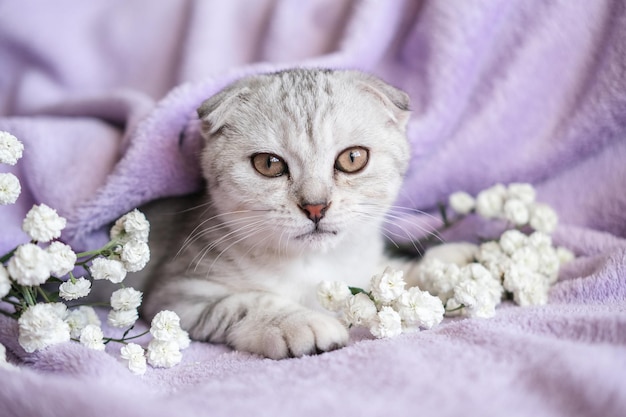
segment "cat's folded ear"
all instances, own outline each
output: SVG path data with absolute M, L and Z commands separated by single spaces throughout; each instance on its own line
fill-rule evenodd
M 367 93 L 377 98 L 386 108 L 391 122 L 395 123 L 401 129 L 405 128 L 410 116 L 410 99 L 408 94 L 401 90 L 390 85 L 377 77 L 363 73 L 357 72 L 357 78 L 361 89 Z
M 197 110 L 199 118 L 202 122 L 202 131 L 206 138 L 213 135 L 225 126 L 229 114 L 238 102 L 245 101 L 246 97 L 250 91 L 249 87 L 241 83 L 235 83 L 207 99 L 201 105 Z

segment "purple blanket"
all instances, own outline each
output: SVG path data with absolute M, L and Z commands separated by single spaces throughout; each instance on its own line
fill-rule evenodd
M 33 203 L 45 202 L 70 220 L 63 237 L 77 249 L 94 248 L 105 240 L 109 222 L 135 207 L 156 198 L 187 193 L 198 188 L 198 171 L 192 157 L 200 146 L 193 113 L 200 102 L 239 76 L 295 66 L 363 69 L 374 73 L 411 94 L 413 115 L 409 127 L 413 159 L 398 205 L 432 212 L 452 191 L 463 190 L 474 193 L 497 182 L 527 181 L 537 186 L 538 199 L 552 205 L 561 217 L 554 241 L 576 252 L 577 259 L 563 269 L 546 306 L 523 308 L 504 303 L 492 319 L 448 319 L 433 329 L 378 341 L 355 331 L 348 348 L 314 357 L 275 361 L 196 341 L 184 353 L 182 364 L 170 369 L 151 369 L 142 377 L 132 375 L 118 359 L 119 346 L 108 345 L 108 355 L 70 342 L 28 355 L 17 345 L 15 322 L 0 317 L 0 342 L 7 346 L 9 359 L 22 367 L 19 373 L 0 369 L 0 416 L 171 416 L 221 415 L 376 416 L 383 415 L 468 416 L 626 416 L 626 24 L 626 6 L 622 0 L 576 1 L 455 1 L 289 0 L 227 1 L 25 0 L 0 2 L 0 130 L 10 131 L 25 144 L 24 158 L 14 167 L 0 167 L 19 176 L 24 190 L 16 206 L 0 206 L 0 253 L 26 241 L 20 221 Z M 455 229 L 454 238 L 472 238 L 479 232 L 470 218 Z M 424 227 L 427 220 L 416 215 L 411 221 Z

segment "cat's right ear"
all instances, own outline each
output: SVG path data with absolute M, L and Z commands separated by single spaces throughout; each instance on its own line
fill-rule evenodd
M 202 123 L 202 129 L 203 135 L 207 138 L 213 135 L 227 125 L 228 117 L 236 106 L 243 101 L 251 90 L 246 86 L 235 84 L 206 99 L 197 110 L 198 116 Z

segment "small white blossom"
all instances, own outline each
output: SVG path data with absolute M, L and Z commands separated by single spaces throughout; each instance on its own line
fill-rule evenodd
M 513 294 L 515 302 L 521 306 L 538 305 L 543 305 L 547 303 L 548 297 L 549 283 L 545 276 L 537 272 L 531 270 L 523 265 L 517 264 L 512 264 L 505 274 L 503 285 L 505 289 Z
M 560 260 L 556 249 L 552 247 L 547 247 L 537 251 L 538 256 L 539 264 L 538 272 L 545 276 L 548 280 L 548 284 L 552 284 L 556 282 L 558 278 L 558 274 L 560 266 Z
M 509 199 L 504 203 L 503 210 L 503 214 L 505 219 L 509 221 L 515 225 L 520 226 L 524 225 L 528 223 L 530 217 L 530 213 L 528 208 L 526 204 L 520 200 L 516 199 Z
M 343 282 L 335 281 L 328 281 L 324 280 L 319 283 L 317 287 L 317 298 L 320 304 L 326 309 L 332 311 L 339 311 L 344 305 L 346 301 L 352 294 L 347 284 Z
M 179 327 L 176 333 L 177 333 L 176 338 L 175 340 L 181 350 L 185 349 L 190 346 L 191 341 L 188 332 Z
M 11 165 L 15 165 L 22 156 L 24 148 L 23 144 L 13 135 L 5 131 L 0 131 L 0 163 Z
M 30 307 L 24 311 L 18 321 L 18 342 L 28 354 L 51 345 L 65 342 L 70 340 L 70 330 L 69 326 L 63 319 L 66 312 L 66 306 L 61 303 L 41 303 Z
M 357 293 L 357 294 L 349 298 L 346 303 L 344 312 L 346 321 L 348 325 L 363 326 L 368 326 L 377 313 L 377 309 L 376 306 L 369 296 L 364 293 Z
M 469 194 L 465 192 L 460 191 L 452 194 L 449 198 L 449 203 L 451 208 L 456 212 L 463 215 L 471 212 L 474 208 L 476 203 L 474 198 Z
M 46 248 L 46 252 L 50 255 L 50 260 L 51 274 L 57 277 L 62 277 L 64 276 L 74 269 L 77 257 L 71 247 L 58 241 L 54 241 Z
M 127 310 L 110 310 L 107 317 L 107 322 L 110 326 L 120 328 L 128 327 L 134 325 L 139 318 L 137 309 L 131 309 Z
M 551 236 L 542 232 L 536 231 L 529 235 L 527 244 L 531 246 L 539 250 L 548 248 L 552 248 L 552 240 Z
M 512 183 L 508 185 L 507 189 L 508 199 L 514 199 L 521 200 L 524 204 L 528 205 L 532 204 L 535 200 L 536 196 L 536 192 L 534 188 L 531 184 L 527 183 Z
M 491 273 L 483 266 L 477 263 L 473 263 L 463 267 L 461 272 L 462 278 L 460 283 L 455 286 L 454 293 L 454 299 L 465 307 L 464 311 L 471 317 L 489 318 L 495 316 L 495 308 L 501 301 L 503 289 L 498 279 L 495 279 Z
M 512 255 L 514 252 L 528 244 L 528 237 L 521 232 L 515 229 L 511 229 L 504 232 L 501 236 L 499 242 L 502 251 L 508 255 Z
M 181 362 L 182 356 L 181 352 L 180 352 L 178 343 L 174 340 L 165 341 L 163 340 L 153 339 L 149 344 L 147 353 L 148 363 L 155 367 L 171 368 Z
M 91 289 L 91 281 L 88 280 L 82 277 L 80 277 L 73 282 L 69 280 L 63 283 L 59 287 L 59 296 L 65 300 L 69 301 L 81 298 L 86 296 L 90 293 Z
M 55 210 L 44 204 L 40 204 L 32 207 L 27 214 L 23 222 L 22 228 L 34 241 L 41 242 L 47 242 L 53 239 L 60 237 L 61 232 L 66 225 L 66 219 L 58 215 Z
M 150 252 L 148 244 L 144 242 L 136 240 L 131 240 L 123 245 L 122 251 L 120 257 L 125 269 L 129 272 L 137 272 L 144 268 L 150 258 Z
M 477 260 L 484 266 L 486 267 L 493 276 L 497 278 L 502 276 L 506 268 L 510 262 L 510 259 L 502 250 L 499 243 L 494 241 L 489 241 L 481 244 L 477 257 Z
M 387 338 L 394 337 L 402 333 L 402 320 L 400 314 L 391 307 L 384 305 L 373 320 L 370 326 L 370 333 L 377 338 Z
M 82 329 L 79 340 L 81 344 L 85 346 L 90 349 L 101 351 L 105 351 L 105 345 L 103 341 L 104 336 L 102 331 L 100 327 L 93 324 L 89 324 Z
M 546 233 L 551 233 L 555 230 L 558 223 L 558 216 L 554 210 L 549 206 L 545 204 L 539 203 L 535 203 L 531 209 L 531 215 L 529 223 L 531 227 L 535 230 Z
M 557 247 L 556 249 L 559 260 L 560 265 L 562 265 L 571 261 L 575 258 L 575 256 L 573 252 L 563 247 Z
M 148 242 L 149 233 L 150 229 L 150 225 L 144 214 L 139 211 L 140 210 L 135 209 L 117 220 L 111 229 L 110 234 L 111 240 L 119 239 L 123 243 L 133 240 L 137 240 L 146 243 Z
M 112 293 L 110 300 L 111 307 L 115 310 L 120 310 L 137 309 L 141 305 L 143 293 L 130 287 L 119 289 Z
M 142 375 L 146 373 L 147 367 L 146 358 L 144 349 L 140 345 L 133 343 L 129 343 L 122 347 L 120 351 L 120 357 L 124 360 L 128 361 L 128 367 L 131 372 L 137 375 Z
M 395 303 L 395 307 L 405 324 L 409 326 L 417 326 L 429 329 L 438 324 L 443 320 L 445 310 L 441 300 L 425 291 L 421 291 L 418 287 L 412 287 L 398 298 Z
M 9 293 L 11 289 L 11 283 L 7 269 L 0 263 L 0 298 L 2 298 L 9 294 Z
M 180 328 L 180 318 L 174 311 L 164 310 L 155 315 L 151 322 L 150 332 L 155 339 L 165 341 L 176 340 L 178 336 L 178 331 Z
M 443 303 L 453 296 L 454 288 L 461 278 L 459 266 L 453 263 L 445 263 L 436 259 L 432 261 L 430 271 L 431 275 L 430 276 L 431 281 L 429 287 L 422 287 L 430 293 L 439 297 Z
M 371 280 L 371 291 L 372 295 L 376 301 L 385 304 L 391 303 L 404 292 L 404 289 L 406 284 L 403 278 L 403 271 L 399 270 L 395 270 L 389 267 L 387 267 L 382 274 L 374 275 Z
M 506 188 L 501 184 L 497 184 L 489 188 L 480 192 L 476 198 L 476 211 L 481 216 L 488 219 L 502 216 L 502 211 L 504 202 L 507 192 Z
M 127 272 L 122 262 L 113 259 L 99 258 L 94 259 L 90 268 L 89 269 L 94 280 L 108 280 L 113 283 L 119 283 L 123 281 L 126 276 Z
M 0 205 L 5 205 L 14 204 L 19 196 L 21 192 L 21 187 L 20 183 L 18 179 L 14 174 L 10 173 L 0 173 Z
M 77 339 L 79 338 L 82 331 L 87 325 L 92 324 L 100 327 L 101 322 L 93 307 L 87 306 L 80 306 L 67 312 L 64 318 L 64 320 L 68 325 L 70 329 L 70 334 L 72 338 Z
M 7 268 L 10 276 L 19 284 L 25 286 L 38 286 L 46 282 L 50 275 L 50 259 L 47 252 L 35 244 L 29 243 L 18 247 L 8 263 Z
M 523 265 L 528 269 L 534 272 L 539 272 L 541 264 L 539 254 L 535 248 L 531 246 L 525 246 L 516 250 L 511 256 L 511 260 L 514 264 Z

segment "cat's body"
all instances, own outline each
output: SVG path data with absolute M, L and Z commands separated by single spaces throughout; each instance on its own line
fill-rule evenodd
M 379 272 L 390 262 L 384 255 L 381 229 L 385 214 L 397 195 L 410 156 L 404 129 L 408 118 L 408 95 L 373 77 L 352 71 L 293 70 L 241 80 L 205 102 L 199 109 L 205 141 L 202 165 L 207 184 L 207 194 L 176 200 L 161 206 L 158 214 L 151 215 L 153 258 L 143 311 L 148 318 L 164 308 L 176 311 L 193 339 L 230 344 L 236 348 L 275 358 L 303 355 L 342 347 L 347 341 L 347 330 L 337 319 L 316 309 L 315 287 L 322 280 L 342 280 L 354 286 L 366 287 L 372 275 Z

